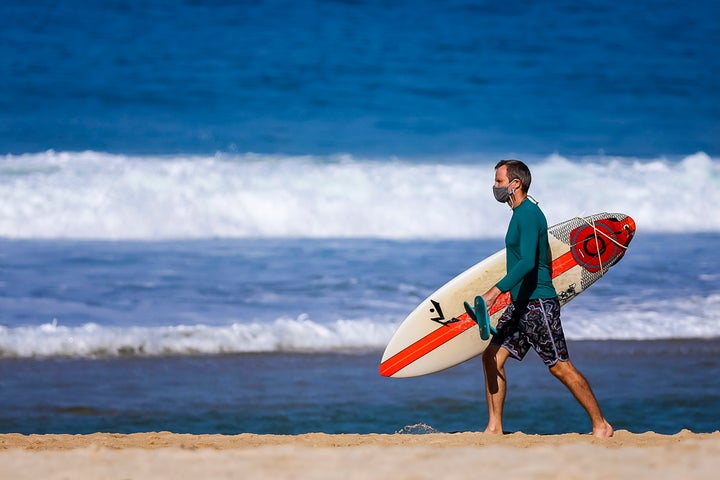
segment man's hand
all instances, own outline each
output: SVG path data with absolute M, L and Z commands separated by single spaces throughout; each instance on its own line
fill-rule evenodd
M 493 286 L 492 288 L 482 295 L 485 302 L 488 310 L 493 306 L 498 297 L 502 293 L 497 286 Z

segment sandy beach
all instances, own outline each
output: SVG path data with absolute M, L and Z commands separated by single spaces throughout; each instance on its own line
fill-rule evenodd
M 298 435 L 194 435 L 165 432 L 132 434 L 48 435 L 0 434 L 0 479 L 59 479 L 222 478 L 413 479 L 438 478 L 449 479 L 501 475 L 507 478 L 681 478 L 704 479 L 715 478 L 720 467 L 720 432 L 697 434 L 685 430 L 675 435 L 663 435 L 650 432 L 641 434 L 619 431 L 613 438 L 601 440 L 578 434 L 550 435 L 529 435 L 518 433 L 498 437 L 477 433 L 411 435 L 355 434 L 333 435 L 318 433 Z

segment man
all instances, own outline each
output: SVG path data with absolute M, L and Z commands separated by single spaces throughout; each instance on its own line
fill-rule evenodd
M 528 192 L 531 182 L 531 175 L 527 166 L 519 160 L 502 160 L 495 167 L 494 195 L 497 200 L 510 206 L 513 211 L 505 239 L 507 256 L 507 275 L 482 296 L 489 310 L 502 292 L 510 291 L 513 301 L 498 321 L 497 332 L 482 356 L 489 416 L 485 433 L 503 434 L 502 417 L 506 391 L 505 363 L 509 356 L 521 361 L 532 346 L 548 367 L 550 372 L 568 388 L 590 417 L 593 435 L 600 438 L 613 436 L 613 429 L 603 416 L 596 399 L 587 380 L 570 362 L 560 319 L 560 305 L 552 283 L 550 267 L 551 257 L 547 235 L 547 224 L 544 214 L 535 202 L 528 199 Z

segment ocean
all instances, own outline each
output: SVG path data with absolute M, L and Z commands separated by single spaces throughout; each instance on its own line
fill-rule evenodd
M 382 350 L 401 321 L 431 292 L 468 267 L 500 249 L 511 211 L 492 198 L 493 167 L 500 158 L 521 158 L 533 169 L 531 190 L 551 223 L 604 211 L 630 214 L 638 232 L 621 262 L 588 291 L 562 309 L 572 359 L 589 380 L 609 421 L 617 428 L 638 432 L 716 431 L 720 426 L 720 213 L 720 41 L 720 7 L 714 2 L 524 2 L 510 5 L 491 1 L 247 1 L 64 2 L 7 0 L 0 11 L 0 245 L 0 433 L 64 433 L 166 431 L 194 433 L 409 433 L 482 430 L 487 416 L 480 359 L 423 378 L 387 379 L 377 373 Z M 522 363 L 510 362 L 505 428 L 526 433 L 589 432 L 589 421 L 572 397 L 531 353 Z

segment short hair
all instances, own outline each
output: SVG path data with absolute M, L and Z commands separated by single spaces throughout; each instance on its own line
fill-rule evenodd
M 502 166 L 506 166 L 508 177 L 510 181 L 517 179 L 521 181 L 521 191 L 527 193 L 531 184 L 532 179 L 530 171 L 526 164 L 519 160 L 509 159 L 499 161 L 495 167 L 495 170 Z

